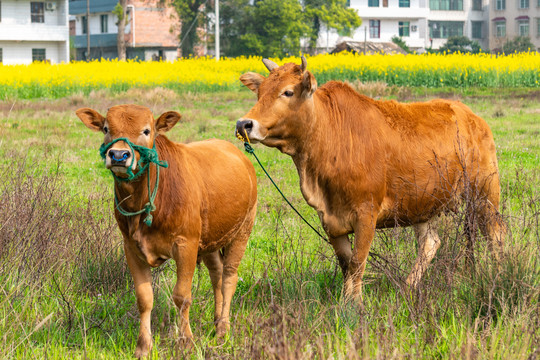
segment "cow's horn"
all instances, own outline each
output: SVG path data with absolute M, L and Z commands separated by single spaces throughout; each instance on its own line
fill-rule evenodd
M 270 72 L 271 71 L 275 69 L 275 68 L 279 67 L 276 63 L 266 58 L 262 60 L 264 64 Z
M 306 71 L 307 65 L 307 61 L 304 55 L 302 55 L 301 58 L 302 63 L 301 66 L 302 73 L 304 73 Z

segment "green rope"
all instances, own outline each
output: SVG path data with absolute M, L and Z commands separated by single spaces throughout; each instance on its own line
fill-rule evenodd
M 154 203 L 156 197 L 159 184 L 159 177 L 160 167 L 168 168 L 168 163 L 165 161 L 160 161 L 156 148 L 155 141 L 152 148 L 136 145 L 126 138 L 118 138 L 107 144 L 102 144 L 99 151 L 102 158 L 105 159 L 107 152 L 112 145 L 119 141 L 123 141 L 130 147 L 131 153 L 134 157 L 135 151 L 139 152 L 140 156 L 139 164 L 143 164 L 137 173 L 133 173 L 131 167 L 127 168 L 127 178 L 118 177 L 111 171 L 114 179 L 120 182 L 126 182 L 136 179 L 146 171 L 148 179 L 147 183 L 148 189 L 149 201 L 145 204 L 141 210 L 134 212 L 128 212 L 121 207 L 115 190 L 115 205 L 117 210 L 123 215 L 127 217 L 146 213 L 147 215 L 143 221 L 147 226 L 151 226 L 153 219 L 151 212 L 155 211 L 156 207 Z M 150 179 L 150 171 L 147 171 L 151 163 L 156 164 L 156 180 L 153 191 L 151 190 Z
M 272 178 L 266 170 L 257 156 L 254 151 L 253 147 L 246 141 L 244 143 L 245 151 L 254 156 L 260 166 L 266 175 L 283 198 L 287 203 L 305 223 L 317 234 L 320 238 L 329 243 L 329 240 L 318 232 L 300 213 L 291 203 L 286 197 Z

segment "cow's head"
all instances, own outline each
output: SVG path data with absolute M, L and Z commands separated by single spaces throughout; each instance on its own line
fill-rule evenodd
M 267 78 L 257 73 L 249 72 L 242 75 L 240 79 L 244 85 L 257 94 L 258 102 L 247 114 L 237 121 L 236 128 L 236 135 L 244 138 L 248 137 L 250 141 L 259 142 L 271 147 L 276 147 L 287 154 L 292 152 L 293 141 L 297 141 L 298 137 L 309 128 L 309 122 L 312 118 L 313 110 L 313 95 L 317 87 L 316 80 L 312 73 L 306 70 L 307 64 L 306 59 L 302 55 L 302 64 L 287 63 L 281 66 L 267 59 L 262 60 L 270 72 Z
M 181 117 L 179 113 L 172 111 L 167 112 L 163 114 L 156 120 L 149 109 L 145 107 L 136 105 L 118 105 L 110 108 L 105 118 L 95 110 L 88 108 L 77 109 L 76 114 L 89 129 L 96 131 L 100 131 L 104 133 L 104 144 L 108 144 L 119 138 L 127 138 L 132 144 L 149 148 L 153 147 L 156 136 L 169 130 L 176 124 Z M 126 141 L 120 140 L 111 145 L 105 153 L 105 161 L 106 167 L 114 172 L 116 176 L 124 177 L 129 167 L 134 172 L 140 159 L 140 155 L 136 150 L 134 154 L 132 149 Z

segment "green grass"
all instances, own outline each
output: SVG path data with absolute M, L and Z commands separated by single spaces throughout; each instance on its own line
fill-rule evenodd
M 497 269 L 483 240 L 476 243 L 474 269 L 466 268 L 462 254 L 463 240 L 459 215 L 442 218 L 440 234 L 443 244 L 418 293 L 409 294 L 402 283 L 415 259 L 415 243 L 411 229 L 391 229 L 378 233 L 371 250 L 378 256 L 372 256 L 365 275 L 364 304 L 360 307 L 341 300 L 342 277 L 330 248 L 289 210 L 256 163 L 259 201 L 257 220 L 238 274 L 241 278 L 233 301 L 231 334 L 223 342 L 213 338 L 213 298 L 206 268 L 197 269 L 194 280 L 191 325 L 196 340 L 190 358 L 436 358 L 525 359 L 539 353 L 540 333 L 540 239 L 539 235 L 540 141 L 540 111 L 537 91 L 522 89 L 513 90 L 487 89 L 460 91 L 451 88 L 437 90 L 388 88 L 373 96 L 391 97 L 407 101 L 418 101 L 440 96 L 459 98 L 490 124 L 497 144 L 503 195 L 503 212 L 512 233 L 506 244 L 507 259 Z M 120 234 L 112 217 L 112 178 L 103 166 L 98 151 L 103 135 L 89 131 L 73 114 L 78 107 L 91 107 L 103 113 L 113 104 L 136 103 L 150 107 L 156 116 L 167 110 L 178 110 L 184 118 L 167 136 L 176 141 L 195 141 L 214 137 L 226 139 L 243 148 L 233 136 L 235 121 L 256 102 L 250 91 L 192 94 L 177 94 L 169 90 L 157 89 L 150 91 L 131 90 L 126 93 L 97 92 L 90 96 L 78 95 L 58 100 L 38 100 L 0 103 L 0 209 L 4 215 L 0 227 L 0 358 L 66 358 L 119 359 L 132 357 L 138 333 L 138 315 L 132 282 L 124 261 Z M 181 357 L 183 352 L 176 347 L 176 308 L 171 298 L 175 275 L 172 262 L 154 271 L 153 359 Z M 310 221 L 320 228 L 316 214 L 301 197 L 295 168 L 289 157 L 259 145 L 254 150 L 288 197 Z

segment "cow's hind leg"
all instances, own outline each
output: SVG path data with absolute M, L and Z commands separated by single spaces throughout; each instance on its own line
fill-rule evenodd
M 340 266 L 342 270 L 344 278 L 346 277 L 349 263 L 352 256 L 352 250 L 351 243 L 347 234 L 339 237 L 330 237 L 329 240 L 334 250 Z
M 436 218 L 433 218 L 427 222 L 414 225 L 414 230 L 419 246 L 417 258 L 416 262 L 411 272 L 406 281 L 411 287 L 416 288 L 418 285 L 423 274 L 429 265 L 436 253 L 441 243 L 435 226 Z
M 134 281 L 137 303 L 140 315 L 140 328 L 136 350 L 134 355 L 137 359 L 148 355 L 152 348 L 151 325 L 151 311 L 153 307 L 153 299 L 152 280 L 150 266 L 133 254 L 130 248 L 125 241 L 124 246 L 127 263 Z
M 223 257 L 219 251 L 215 251 L 215 252 L 202 256 L 203 261 L 208 269 L 211 281 L 213 288 L 215 303 L 214 321 L 217 326 L 221 316 L 223 304 L 222 282 L 223 272 Z

